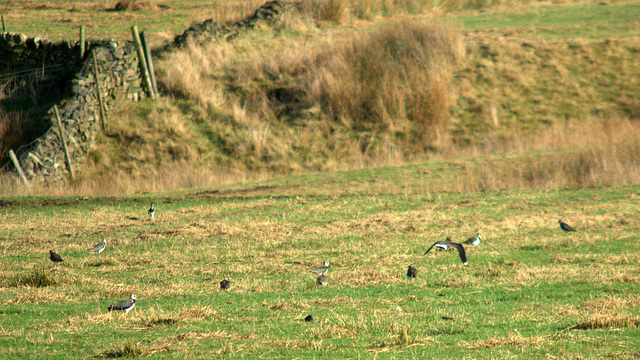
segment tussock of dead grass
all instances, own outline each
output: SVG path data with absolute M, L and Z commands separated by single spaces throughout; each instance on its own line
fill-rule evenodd
M 58 284 L 58 280 L 43 266 L 35 266 L 29 274 L 23 275 L 25 274 L 16 275 L 7 279 L 3 282 L 7 282 L 9 286 L 16 287 L 22 286 L 27 287 L 46 287 Z
M 640 316 L 628 314 L 596 314 L 598 315 L 593 315 L 581 321 L 568 329 L 573 330 L 585 330 L 608 329 L 635 328 L 640 327 Z
M 552 341 L 549 338 L 541 336 L 528 337 L 524 337 L 518 333 L 512 334 L 511 333 L 506 337 L 493 337 L 487 340 L 480 340 L 472 344 L 465 345 L 466 348 L 471 349 L 478 349 L 509 346 L 510 347 L 520 348 L 526 346 L 530 346 L 538 348 L 542 346 L 551 344 Z

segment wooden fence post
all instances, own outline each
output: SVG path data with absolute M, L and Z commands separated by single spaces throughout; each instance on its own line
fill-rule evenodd
M 80 59 L 83 59 L 85 52 L 85 28 L 83 24 L 80 28 L 79 43 L 80 41 Z
M 10 148 L 9 153 L 9 154 L 14 166 L 17 170 L 21 178 L 25 185 L 29 185 L 26 177 L 23 171 L 13 150 L 11 149 Z
M 138 56 L 141 67 L 146 85 L 148 89 L 149 95 L 151 99 L 155 99 L 155 95 L 151 81 L 149 76 L 147 64 L 145 60 L 145 55 L 142 46 L 137 26 L 134 26 L 131 28 L 134 39 L 136 43 Z
M 67 164 L 71 179 L 74 180 L 75 176 L 70 156 L 67 145 L 66 138 L 66 133 L 63 127 L 62 126 L 57 106 L 58 105 L 54 105 L 54 111 L 56 118 L 59 130 L 60 137 L 62 141 L 67 162 Z
M 153 63 L 152 56 L 147 36 L 146 35 L 146 31 L 142 31 L 142 43 L 144 47 L 145 51 L 146 59 L 148 65 L 148 69 L 150 76 L 151 81 L 155 95 L 158 96 L 158 91 Z
M 106 130 L 105 122 L 106 114 L 103 102 L 102 93 L 100 89 L 99 76 L 96 54 L 95 47 L 92 51 L 92 54 L 94 66 L 94 73 L 96 85 L 96 90 L 98 94 L 98 98 L 100 110 L 100 114 L 102 131 L 105 132 Z

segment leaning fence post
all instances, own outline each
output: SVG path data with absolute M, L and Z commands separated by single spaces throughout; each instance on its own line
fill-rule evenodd
M 102 131 L 105 132 L 106 129 L 105 122 L 106 115 L 103 102 L 102 93 L 100 87 L 96 54 L 95 47 L 92 51 L 92 54 L 94 66 L 94 73 L 96 85 L 96 90 L 98 94 L 98 98 L 100 110 L 100 114 Z
M 140 37 L 138 31 L 137 26 L 133 26 L 131 29 L 133 34 L 134 40 L 136 42 L 138 57 L 142 70 L 144 79 L 151 99 L 155 99 L 155 95 L 151 81 L 149 76 L 147 64 L 145 60 L 145 56 L 144 51 L 142 47 Z
M 79 43 L 80 41 L 80 58 L 81 60 L 84 56 L 85 50 L 85 28 L 83 24 L 80 28 Z
M 17 170 L 21 178 L 25 185 L 28 185 L 28 181 L 22 169 L 14 152 L 12 149 L 9 149 L 9 154 L 14 166 Z
M 152 56 L 147 36 L 146 35 L 146 31 L 142 31 L 142 43 L 144 47 L 145 51 L 146 58 L 151 81 L 155 95 L 158 95 L 157 83 L 156 82 L 155 73 L 153 63 Z
M 60 137 L 62 141 L 69 171 L 72 181 L 75 177 L 75 176 L 70 156 L 67 145 L 66 138 L 66 133 L 63 127 L 62 126 L 58 110 L 57 105 L 54 105 L 54 111 L 58 126 L 59 130 Z

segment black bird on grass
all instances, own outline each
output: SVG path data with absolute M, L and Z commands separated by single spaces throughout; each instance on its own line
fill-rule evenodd
M 406 278 L 412 279 L 417 277 L 418 271 L 416 268 L 411 265 L 409 265 L 406 276 L 408 277 Z
M 59 254 L 56 253 L 52 250 L 51 249 L 49 254 L 50 254 L 49 258 L 51 262 L 55 265 L 56 265 L 64 261 Z
M 314 319 L 312 315 L 307 315 L 304 319 L 305 322 L 312 322 Z
M 111 304 L 108 308 L 108 311 L 118 310 L 119 311 L 124 311 L 127 313 L 132 310 L 135 306 L 136 295 L 135 294 L 131 294 L 130 299 L 124 300 L 115 304 Z
M 324 274 L 322 274 L 317 278 L 316 283 L 317 285 L 324 286 L 328 285 L 328 276 Z
M 448 237 L 447 240 L 443 241 L 438 241 L 431 246 L 424 254 L 425 255 L 432 249 L 435 247 L 440 247 L 446 249 L 449 247 L 453 247 L 454 248 L 458 251 L 460 258 L 464 265 L 468 264 L 466 257 L 466 253 L 464 248 L 462 244 L 452 242 Z
M 220 283 L 220 289 L 222 290 L 226 290 L 230 288 L 230 281 L 228 277 L 225 277 Z
M 562 230 L 566 232 L 575 232 L 576 230 L 572 227 L 566 223 L 561 220 L 558 221 L 560 222 L 558 222 Z

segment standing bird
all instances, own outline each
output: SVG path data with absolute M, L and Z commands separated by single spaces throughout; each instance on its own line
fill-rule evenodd
M 561 220 L 558 221 L 558 222 L 562 230 L 566 232 L 575 232 L 576 230 L 566 223 Z
M 108 311 L 117 310 L 121 310 L 126 312 L 127 313 L 132 310 L 135 306 L 136 295 L 132 293 L 130 299 L 124 300 L 115 304 L 113 304 L 108 307 Z
M 55 265 L 56 265 L 64 261 L 59 254 L 56 253 L 52 250 L 50 250 L 49 254 L 50 254 L 49 258 L 51 262 Z
M 480 233 L 477 233 L 475 237 L 472 237 L 465 241 L 464 244 L 468 244 L 476 246 L 480 244 L 482 239 Z
M 409 265 L 406 276 L 410 279 L 416 278 L 418 273 L 418 270 L 411 265 Z
M 154 205 L 152 202 L 148 211 L 149 218 L 153 219 L 155 215 L 155 210 Z
M 221 290 L 226 290 L 230 288 L 230 281 L 228 277 L 225 277 L 220 283 L 219 285 Z
M 328 285 L 328 279 L 327 275 L 322 274 L 317 278 L 316 283 L 318 285 L 324 286 Z
M 95 245 L 91 248 L 86 251 L 100 253 L 106 248 L 106 239 L 103 237 L 102 236 L 103 241 Z
M 321 275 L 326 275 L 328 271 L 329 261 L 324 259 L 323 266 L 317 267 L 312 270 L 312 272 L 315 272 Z
M 426 255 L 432 248 L 446 246 L 446 248 L 451 247 L 455 248 L 458 252 L 461 260 L 465 266 L 468 264 L 466 257 L 466 253 L 464 248 L 462 244 L 456 243 L 453 242 L 449 240 L 444 240 L 446 241 L 439 241 L 433 244 L 423 255 Z

